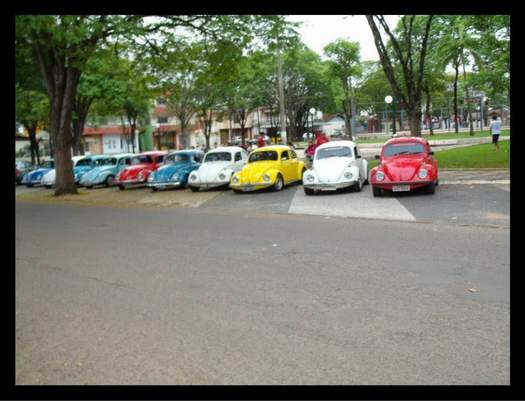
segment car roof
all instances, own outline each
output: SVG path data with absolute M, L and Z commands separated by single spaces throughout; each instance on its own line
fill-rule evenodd
M 240 151 L 244 150 L 244 149 L 238 146 L 228 146 L 224 147 L 219 147 L 208 151 L 207 153 L 220 152 L 233 152 Z
M 136 155 L 132 153 L 119 153 L 121 154 L 110 155 L 110 157 L 122 158 L 125 157 L 132 157 Z
M 326 148 L 334 146 L 343 146 L 352 147 L 356 146 L 356 143 L 352 141 L 346 140 L 343 140 L 339 141 L 332 141 L 324 143 L 317 147 L 316 150 L 319 149 Z
M 271 150 L 275 151 L 282 150 L 280 151 L 287 150 L 294 150 L 289 147 L 290 146 L 282 145 L 269 145 L 271 146 L 266 146 L 255 149 L 253 152 L 262 151 L 271 151 Z
M 139 155 L 164 155 L 168 154 L 168 152 L 164 150 L 156 150 L 152 151 L 148 151 L 137 154 Z
M 98 155 L 86 156 L 89 157 L 95 160 L 107 158 L 111 157 L 111 155 L 101 154 L 103 155 Z
M 169 155 L 174 154 L 196 154 L 198 153 L 203 154 L 205 153 L 201 150 L 195 149 L 191 149 L 187 150 L 179 150 L 172 152 L 169 153 Z
M 420 143 L 424 145 L 428 145 L 429 144 L 427 140 L 420 137 L 411 136 L 409 137 L 398 137 L 392 138 L 385 142 L 383 146 L 396 143 L 405 143 L 416 142 Z

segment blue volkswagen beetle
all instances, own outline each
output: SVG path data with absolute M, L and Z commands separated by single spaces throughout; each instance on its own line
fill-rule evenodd
M 147 186 L 152 188 L 155 191 L 162 189 L 169 188 L 186 187 L 188 182 L 188 177 L 191 172 L 199 167 L 204 156 L 204 152 L 197 150 L 183 150 L 171 153 L 165 156 L 163 165 L 149 175 Z
M 96 155 L 92 156 L 87 156 L 77 162 L 73 170 L 74 172 L 75 182 L 78 184 L 83 176 L 85 174 L 91 170 L 97 167 L 103 166 L 111 156 L 105 155 Z
M 130 153 L 124 153 L 110 156 L 106 159 L 100 161 L 98 166 L 85 173 L 80 179 L 80 185 L 89 188 L 99 185 L 111 186 L 115 184 L 115 178 L 122 169 L 131 164 L 131 160 L 134 155 Z
M 33 185 L 37 185 L 41 184 L 42 177 L 48 172 L 52 170 L 55 166 L 54 165 L 54 160 L 49 160 L 41 163 L 40 167 L 25 174 L 22 180 L 22 184 L 24 184 L 28 187 L 32 187 Z

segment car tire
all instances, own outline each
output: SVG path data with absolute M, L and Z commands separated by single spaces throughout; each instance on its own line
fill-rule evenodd
M 382 191 L 381 188 L 376 187 L 372 187 L 373 195 L 374 197 L 378 197 L 381 196 Z
M 438 186 L 439 184 L 439 179 L 436 179 L 435 186 Z
M 276 178 L 275 182 L 272 187 L 272 188 L 274 191 L 278 191 L 282 190 L 284 186 L 284 182 L 282 177 L 281 174 L 278 174 Z
M 91 185 L 86 185 L 85 187 L 88 189 L 92 189 L 94 187 Z
M 363 183 L 359 180 L 359 177 L 357 183 L 353 186 L 353 190 L 356 192 L 361 192 L 363 187 Z
M 154 192 L 158 192 L 159 190 L 159 188 L 155 187 L 151 187 L 152 191 Z
M 45 185 L 44 184 L 45 188 L 50 189 L 52 188 L 52 185 Z
M 121 190 L 125 190 L 126 189 L 124 185 L 120 184 L 118 186 L 120 191 Z
M 30 188 L 33 187 L 33 184 L 26 184 L 25 183 L 26 187 Z
M 429 194 L 434 194 L 435 192 L 435 183 L 433 182 L 427 186 L 426 189 L 426 193 Z
M 233 188 L 233 192 L 236 194 L 241 194 L 243 191 L 242 190 L 234 189 Z
M 314 195 L 315 192 L 314 189 L 309 188 L 305 187 L 304 188 L 303 186 L 305 195 L 310 196 L 310 195 Z
M 105 179 L 104 184 L 108 187 L 109 187 L 113 185 L 115 181 L 115 177 L 112 175 L 107 175 L 109 176 Z
M 199 188 L 198 187 L 190 186 L 191 191 L 194 192 L 198 192 L 199 190 Z

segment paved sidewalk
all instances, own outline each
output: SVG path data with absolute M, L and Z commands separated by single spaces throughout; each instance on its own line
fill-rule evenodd
M 440 184 L 483 184 L 487 183 L 506 184 L 510 184 L 510 169 L 440 169 L 439 174 Z

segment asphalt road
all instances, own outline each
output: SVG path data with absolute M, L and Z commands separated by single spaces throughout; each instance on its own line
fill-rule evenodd
M 161 209 L 93 207 L 16 202 L 16 384 L 509 384 L 509 290 L 510 236 L 508 228 L 355 219 L 299 214 L 272 214 L 262 210 L 248 211 L 215 207 Z

